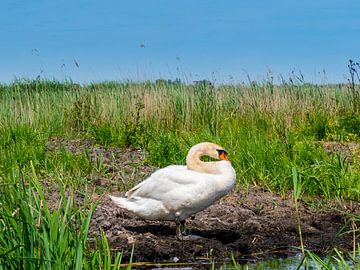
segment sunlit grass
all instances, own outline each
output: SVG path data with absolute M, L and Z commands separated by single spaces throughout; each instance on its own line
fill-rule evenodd
M 74 138 L 93 138 L 100 144 L 106 146 L 112 145 L 121 147 L 136 146 L 145 149 L 148 154 L 148 162 L 156 166 L 162 166 L 172 163 L 182 163 L 190 146 L 201 141 L 215 141 L 227 148 L 238 175 L 239 183 L 245 185 L 256 184 L 284 194 L 292 187 L 291 168 L 295 165 L 302 174 L 305 194 L 329 197 L 358 197 L 357 193 L 352 191 L 360 187 L 359 160 L 359 147 L 355 148 L 350 166 L 339 153 L 326 153 L 321 141 L 358 142 L 360 135 L 360 114 L 353 111 L 351 93 L 345 85 L 322 86 L 302 84 L 285 84 L 278 86 L 267 83 L 259 84 L 215 87 L 201 84 L 196 86 L 173 83 L 126 83 L 108 82 L 80 87 L 70 82 L 34 81 L 17 81 L 9 85 L 1 85 L 0 130 L 0 170 L 5 173 L 15 166 L 28 167 L 30 159 L 39 170 L 50 171 L 54 156 L 45 149 L 50 136 Z M 64 163 L 67 164 L 68 154 L 62 152 Z M 91 171 L 90 164 L 83 167 L 87 172 Z

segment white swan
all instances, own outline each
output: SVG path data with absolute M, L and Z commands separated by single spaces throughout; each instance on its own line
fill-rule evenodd
M 127 209 L 143 219 L 176 221 L 176 230 L 176 236 L 180 239 L 184 239 L 182 232 L 182 226 L 184 226 L 185 219 L 194 214 L 205 209 L 219 199 L 227 194 L 235 185 L 236 177 L 235 171 L 227 157 L 227 152 L 220 146 L 213 143 L 206 142 L 195 145 L 190 149 L 186 158 L 186 162 L 187 166 L 177 165 L 171 165 L 155 172 L 148 178 L 134 187 L 126 193 L 124 198 L 109 196 L 119 207 Z M 200 159 L 201 156 L 209 156 L 216 159 L 222 159 L 218 161 L 205 162 Z

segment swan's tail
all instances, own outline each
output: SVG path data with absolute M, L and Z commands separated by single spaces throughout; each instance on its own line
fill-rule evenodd
M 116 197 L 109 195 L 109 196 L 114 203 L 120 207 L 123 208 L 130 210 L 132 209 L 129 209 L 129 203 L 127 198 L 120 197 Z
M 158 219 L 162 219 L 171 220 L 172 215 L 170 215 L 169 211 L 163 206 L 162 202 L 154 199 L 144 198 L 138 198 L 136 197 L 132 198 L 116 197 L 109 195 L 111 199 L 116 205 L 133 213 L 142 218 L 147 219 L 151 219 L 155 220 Z

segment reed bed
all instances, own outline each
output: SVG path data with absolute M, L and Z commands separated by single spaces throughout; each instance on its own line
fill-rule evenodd
M 163 166 L 172 163 L 182 163 L 189 147 L 200 141 L 214 141 L 226 147 L 237 171 L 239 184 L 247 185 L 256 184 L 284 194 L 292 187 L 291 176 L 292 167 L 297 167 L 304 180 L 304 190 L 307 194 L 329 197 L 357 197 L 360 184 L 358 150 L 356 144 L 350 157 L 336 151 L 327 153 L 323 142 L 336 142 L 342 144 L 358 143 L 360 134 L 360 119 L 359 112 L 354 111 L 351 92 L 347 85 L 333 85 L 323 86 L 303 84 L 296 85 L 292 84 L 275 85 L 269 84 L 234 85 L 215 87 L 206 84 L 190 85 L 167 82 L 155 83 L 107 82 L 82 86 L 68 82 L 44 81 L 16 81 L 11 84 L 0 86 L 1 107 L 0 112 L 0 150 L 2 154 L 0 158 L 0 169 L 3 173 L 18 165 L 27 167 L 31 159 L 37 169 L 43 170 L 48 157 L 44 154 L 46 144 L 50 136 L 94 138 L 101 145 L 113 145 L 121 147 L 134 146 L 144 148 L 147 152 L 148 162 L 156 166 Z

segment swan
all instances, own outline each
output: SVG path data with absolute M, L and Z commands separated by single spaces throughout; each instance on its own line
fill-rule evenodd
M 176 237 L 181 240 L 187 238 L 182 233 L 185 227 L 185 220 L 190 216 L 205 209 L 224 196 L 234 187 L 236 180 L 236 174 L 234 169 L 228 159 L 228 155 L 224 148 L 216 144 L 208 142 L 205 142 L 194 145 L 189 151 L 186 158 L 186 165 L 171 165 L 156 171 L 143 181 L 128 191 L 124 197 L 115 197 L 110 195 L 110 197 L 116 205 L 129 211 L 144 219 L 153 220 L 176 221 Z M 210 161 L 206 162 L 199 159 L 203 156 L 208 156 L 221 161 Z

